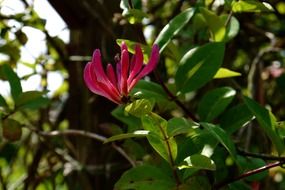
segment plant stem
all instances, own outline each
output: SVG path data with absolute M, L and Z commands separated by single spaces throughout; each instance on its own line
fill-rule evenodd
M 248 152 L 244 150 L 238 149 L 238 153 L 241 155 L 252 157 L 259 158 L 266 160 L 270 160 L 283 161 L 285 162 L 285 157 L 281 157 L 270 155 L 264 154 L 254 153 Z
M 162 80 L 158 72 L 155 71 L 154 73 L 156 78 L 162 87 L 163 89 L 170 98 L 172 100 L 185 112 L 187 116 L 193 120 L 193 121 L 198 122 L 198 120 L 193 113 L 191 113 L 177 97 L 177 96 L 174 95 L 167 87 Z
M 233 178 L 228 179 L 219 183 L 215 184 L 213 188 L 215 190 L 219 189 L 226 185 L 234 182 L 239 180 L 250 176 L 264 171 L 274 167 L 280 166 L 284 164 L 285 162 L 285 161 L 278 161 L 276 162 L 270 163 L 266 165 L 256 169 L 251 170 L 240 175 Z
M 62 131 L 52 131 L 48 132 L 36 131 L 39 135 L 47 137 L 64 136 L 82 136 L 90 138 L 104 143 L 107 139 L 107 138 L 101 135 L 94 133 L 86 131 L 81 130 L 69 129 L 68 130 Z M 136 164 L 121 147 L 118 146 L 114 143 L 113 142 L 111 146 L 127 160 L 128 160 L 130 164 L 134 167 L 136 166 Z

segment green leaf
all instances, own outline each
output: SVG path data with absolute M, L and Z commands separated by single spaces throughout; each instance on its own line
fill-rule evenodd
M 184 118 L 173 118 L 168 121 L 167 132 L 169 137 L 173 137 L 174 136 L 191 132 L 193 132 L 193 127 L 197 127 L 199 124 L 192 121 L 188 120 Z
M 225 68 L 220 68 L 217 72 L 214 77 L 216 79 L 225 78 L 234 77 L 241 76 L 241 73 L 240 73 L 233 71 L 230 70 Z
M 130 24 L 141 23 L 143 19 L 149 17 L 147 16 L 149 15 L 144 12 L 138 9 L 129 9 L 125 11 L 124 10 L 123 16 L 125 16 L 128 20 Z
M 223 129 L 229 134 L 231 134 L 235 132 L 239 129 L 247 124 L 252 120 L 254 119 L 254 116 L 245 104 L 240 104 L 228 110 L 225 114 L 221 116 L 220 124 Z
M 10 141 L 16 141 L 20 139 L 22 135 L 22 131 L 21 124 L 15 120 L 11 119 L 7 118 L 9 119 L 5 119 L 2 124 L 2 133 L 5 138 Z
M 225 147 L 235 161 L 236 158 L 236 150 L 233 142 L 226 132 L 221 128 L 219 126 L 208 123 L 202 123 L 204 122 L 200 123 L 203 127 L 213 135 L 218 141 L 219 142 Z
M 235 90 L 229 87 L 221 87 L 208 92 L 203 97 L 198 106 L 198 113 L 202 121 L 211 121 L 217 117 L 218 115 L 222 113 L 231 102 L 235 96 L 236 92 Z
M 0 96 L 0 107 L 8 107 L 8 106 L 5 99 L 1 94 Z
M 154 101 L 152 101 L 145 99 L 138 99 L 140 100 L 136 100 L 129 104 L 125 107 L 125 111 L 137 117 L 140 117 L 151 112 L 154 106 Z
M 275 128 L 276 124 L 276 120 L 274 116 L 270 111 L 263 107 L 253 100 L 247 97 L 244 97 L 244 101 L 248 108 L 249 108 L 253 115 L 255 115 L 257 120 L 260 125 L 260 126 L 271 140 L 275 146 L 277 151 L 280 155 L 284 152 L 285 148 L 283 141 L 278 135 Z
M 265 2 L 261 2 L 254 0 L 240 0 L 238 1 L 234 1 L 232 4 L 232 11 L 235 12 L 267 12 L 274 11 L 273 7 L 269 4 Z
M 211 80 L 214 76 L 223 62 L 224 52 L 225 47 L 224 43 L 220 43 L 216 42 L 217 43 L 209 43 L 205 45 L 191 50 L 187 52 L 181 60 L 180 65 L 176 73 L 175 78 L 175 82 L 178 88 L 182 93 L 186 93 L 197 89 L 201 87 Z
M 11 89 L 11 93 L 14 100 L 16 100 L 18 97 L 22 92 L 22 88 L 20 80 L 18 76 L 17 75 L 9 65 L 5 64 L 3 66 L 3 70 L 8 81 Z
M 140 128 L 141 124 L 141 120 L 138 118 L 132 115 L 131 115 L 124 111 L 124 108 L 121 106 L 119 106 L 111 112 L 112 116 L 113 116 L 117 119 L 123 123 L 128 125 L 130 129 L 131 128 L 134 128 L 135 130 Z
M 173 37 L 178 34 L 181 29 L 188 23 L 194 14 L 195 13 L 195 9 L 191 8 L 188 8 L 173 18 L 162 30 L 159 34 L 154 43 L 154 44 L 158 44 L 160 48 L 160 53 L 163 52 L 164 49 L 168 44 Z
M 149 114 L 142 117 L 142 119 L 143 129 L 150 131 L 149 136 L 148 134 L 147 138 L 150 144 L 158 154 L 159 154 L 166 160 L 170 163 L 174 161 L 176 159 L 177 153 L 177 145 L 175 140 L 173 137 L 169 137 L 167 133 L 167 121 L 162 118 L 159 115 L 152 113 Z
M 133 138 L 146 137 L 149 133 L 149 131 L 145 130 L 138 130 L 136 131 L 135 131 L 131 133 L 127 133 L 116 135 L 113 136 L 107 139 L 104 143 L 107 143 L 115 141 L 120 140 L 131 138 Z
M 226 34 L 226 30 L 224 20 L 222 19 L 217 15 L 213 12 L 205 8 L 202 8 L 201 6 L 200 11 L 204 17 L 207 24 L 209 28 L 211 35 L 212 40 L 218 42 L 220 42 L 224 40 Z
M 34 91 L 26 91 L 19 95 L 19 96 L 16 100 L 15 102 L 16 106 L 16 107 L 20 107 L 30 103 L 37 99 L 42 97 L 45 93 L 46 92 Z
M 168 99 L 168 98 L 163 89 L 161 86 L 155 83 L 150 81 L 140 80 L 136 85 L 132 91 L 131 94 L 136 97 L 150 99 L 155 99 L 156 102 L 163 101 L 167 101 Z
M 192 155 L 184 159 L 184 163 L 183 163 L 177 167 L 180 169 L 191 168 L 199 169 L 212 170 L 216 170 L 216 166 L 214 162 L 209 158 L 203 155 L 199 154 L 194 154 L 196 155 Z
M 131 169 L 125 172 L 117 182 L 114 189 L 119 190 L 128 190 L 132 189 L 137 190 L 171 190 L 175 187 L 175 183 L 174 179 L 165 172 L 158 168 L 154 166 L 148 165 L 143 165 Z
M 232 16 L 231 15 L 230 20 L 226 27 L 226 32 L 225 41 L 227 42 L 232 39 L 238 34 L 240 29 L 240 25 L 238 19 L 236 17 Z M 221 19 L 223 19 L 223 20 L 226 25 L 227 20 L 229 16 L 230 15 L 223 15 L 222 14 Z

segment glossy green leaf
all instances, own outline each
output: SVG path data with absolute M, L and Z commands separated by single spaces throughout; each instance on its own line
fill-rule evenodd
M 277 123 L 276 128 L 280 137 L 285 138 L 285 121 L 281 121 L 276 123 L 276 125 Z
M 15 120 L 11 119 L 7 118 L 9 119 L 5 119 L 2 124 L 2 133 L 5 138 L 10 141 L 16 141 L 20 139 L 22 135 L 22 131 L 21 124 Z
M 180 165 L 178 167 L 179 169 L 192 168 L 199 169 L 212 170 L 216 170 L 216 166 L 213 160 L 212 160 L 206 156 L 199 154 L 194 154 L 196 155 L 192 155 L 184 159 L 184 162 Z
M 201 87 L 211 80 L 214 76 L 220 67 L 223 61 L 225 47 L 224 43 L 220 43 L 216 42 L 217 43 L 209 43 L 205 45 L 191 50 L 184 55 L 180 62 L 180 65 L 176 73 L 175 78 L 175 82 L 179 91 L 186 93 L 197 89 Z
M 215 79 L 226 78 L 241 76 L 241 73 L 236 72 L 225 68 L 220 68 L 217 72 L 214 77 Z
M 252 120 L 254 119 L 254 115 L 252 113 L 245 104 L 240 104 L 228 110 L 225 114 L 221 116 L 220 124 L 223 129 L 229 134 L 231 134 L 235 132 L 239 129 L 247 124 Z
M 235 161 L 236 155 L 236 150 L 234 144 L 232 140 L 226 132 L 221 128 L 219 126 L 208 123 L 201 123 L 201 125 L 215 137 L 218 141 L 220 143 L 225 147 Z
M 236 92 L 235 90 L 229 87 L 221 87 L 208 92 L 205 94 L 199 103 L 198 108 L 198 113 L 202 121 L 211 121 L 221 114 L 231 102 L 235 96 Z
M 175 140 L 173 137 L 169 137 L 167 133 L 167 121 L 162 118 L 159 115 L 152 113 L 149 114 L 144 116 L 142 119 L 143 128 L 146 130 L 150 131 L 149 136 L 148 134 L 147 138 L 150 144 L 159 155 L 160 155 L 166 160 L 170 163 L 174 161 L 177 155 L 177 145 Z
M 254 0 L 240 0 L 238 1 L 234 1 L 232 4 L 232 11 L 235 12 L 267 12 L 272 11 L 274 10 L 272 6 L 269 4 L 265 2 L 261 2 Z
M 238 34 L 240 29 L 240 25 L 238 19 L 236 17 L 232 16 L 231 15 L 229 22 L 230 23 L 227 23 L 226 29 L 226 33 L 225 40 L 226 42 L 232 39 Z M 229 15 L 223 15 L 222 14 L 221 19 L 223 19 L 224 23 L 228 22 Z
M 165 172 L 162 170 L 154 166 L 148 165 L 143 165 L 136 167 L 129 170 L 125 172 L 117 182 L 114 189 L 119 190 L 128 190 L 132 189 L 137 190 L 173 190 L 173 187 L 174 189 L 176 184 L 174 180 L 174 179 Z
M 8 81 L 11 89 L 11 94 L 14 100 L 16 100 L 18 97 L 22 92 L 22 88 L 20 80 L 18 76 L 17 75 L 9 65 L 5 64 L 4 66 L 3 64 L 3 70 Z
M 207 24 L 209 28 L 211 35 L 212 40 L 218 42 L 220 42 L 224 40 L 226 34 L 226 30 L 224 21 L 218 15 L 211 11 L 205 8 L 200 8 L 200 11 L 204 17 Z
M 199 124 L 192 121 L 188 120 L 184 118 L 173 118 L 168 121 L 167 132 L 169 137 L 170 137 L 182 134 L 193 132 L 193 127 L 197 127 Z
M 125 111 L 137 117 L 140 117 L 151 112 L 154 106 L 154 101 L 149 100 L 145 99 L 138 99 L 129 104 L 125 107 Z
M 136 85 L 134 88 L 131 93 L 134 97 L 150 99 L 155 99 L 156 102 L 161 101 L 167 101 L 168 99 L 168 98 L 163 89 L 161 86 L 155 83 L 150 81 L 140 80 Z
M 115 135 L 107 139 L 104 143 L 107 143 L 115 141 L 120 140 L 131 138 L 133 138 L 146 137 L 149 133 L 149 131 L 145 130 L 139 130 L 135 131 L 131 133 L 127 133 Z
M 260 126 L 271 140 L 275 146 L 279 154 L 282 154 L 284 151 L 285 150 L 285 146 L 283 141 L 278 135 L 276 129 L 276 120 L 274 116 L 270 111 L 263 107 L 253 100 L 247 97 L 244 97 L 244 101 L 248 108 L 249 108 L 253 115 L 255 115 L 258 122 Z
M 164 49 L 168 44 L 173 37 L 178 34 L 181 29 L 188 23 L 194 14 L 195 10 L 196 9 L 190 8 L 189 8 L 185 10 L 172 19 L 162 30 L 159 34 L 154 43 L 154 44 L 158 44 L 160 48 L 160 53 L 163 52 Z

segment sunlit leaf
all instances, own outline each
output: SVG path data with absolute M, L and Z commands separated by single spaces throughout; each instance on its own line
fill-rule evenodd
M 224 78 L 234 77 L 241 76 L 241 73 L 236 72 L 228 69 L 226 68 L 220 68 L 217 72 L 214 77 L 215 79 Z
M 128 139 L 126 138 L 131 138 L 146 137 L 149 133 L 149 131 L 145 130 L 139 130 L 135 131 L 131 133 L 127 133 L 115 135 L 107 139 L 104 143 L 107 143 L 119 140 Z
M 150 131 L 149 136 L 148 134 L 147 138 L 150 144 L 154 149 L 159 154 L 166 160 L 170 163 L 172 163 L 175 159 L 177 155 L 177 145 L 175 140 L 173 137 L 169 137 L 167 133 L 167 121 L 162 118 L 158 115 L 153 113 L 143 116 L 142 118 L 143 128 L 146 130 Z
M 209 158 L 203 155 L 199 154 L 194 154 L 196 155 L 192 155 L 184 159 L 184 163 L 183 163 L 177 167 L 180 169 L 192 168 L 199 169 L 212 170 L 216 170 L 216 166 L 214 162 Z
M 224 40 L 226 34 L 226 30 L 224 21 L 218 15 L 211 11 L 205 8 L 200 8 L 200 10 L 203 16 L 204 16 L 210 31 L 212 40 L 218 42 L 220 42 Z
M 176 136 L 176 135 L 188 133 L 193 131 L 193 127 L 197 127 L 199 124 L 192 121 L 188 120 L 184 118 L 173 118 L 168 121 L 168 123 L 167 132 L 170 137 L 172 136 Z
M 196 9 L 190 8 L 189 8 L 185 10 L 172 19 L 162 30 L 159 34 L 154 43 L 154 44 L 158 44 L 160 48 L 160 52 L 162 52 L 167 45 L 174 36 L 178 34 L 181 29 L 187 24 L 194 14 L 195 10 Z
M 125 111 L 137 117 L 140 117 L 151 112 L 153 108 L 154 104 L 154 102 L 150 100 L 144 99 L 138 99 L 129 104 L 125 107 Z
M 176 73 L 175 78 L 175 82 L 178 88 L 182 93 L 186 93 L 197 89 L 201 87 L 211 80 L 214 76 L 223 62 L 224 52 L 225 47 L 224 43 L 220 43 L 216 42 L 217 43 L 210 43 L 200 47 L 191 50 L 184 55 L 180 62 L 180 65 Z
M 272 11 L 274 10 L 272 6 L 269 4 L 265 2 L 261 2 L 254 0 L 240 0 L 238 1 L 234 1 L 232 4 L 232 8 L 233 12 L 267 12 Z

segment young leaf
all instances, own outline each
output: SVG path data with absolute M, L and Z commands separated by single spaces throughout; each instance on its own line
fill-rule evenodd
M 154 106 L 154 102 L 146 99 L 138 99 L 140 100 L 135 100 L 135 101 L 129 104 L 125 107 L 125 111 L 137 117 L 140 117 L 151 112 Z
M 159 34 L 154 43 L 154 44 L 158 44 L 160 48 L 160 53 L 163 52 L 164 49 L 173 37 L 178 34 L 181 29 L 187 24 L 194 14 L 195 10 L 196 9 L 190 8 L 188 8 L 172 19 L 162 30 Z
M 269 4 L 265 2 L 261 2 L 254 0 L 240 0 L 238 1 L 234 1 L 232 4 L 232 11 L 235 12 L 269 12 L 274 10 L 272 6 Z
M 229 87 L 221 87 L 223 88 L 218 88 L 208 92 L 202 99 L 199 104 L 198 107 L 198 113 L 202 121 L 211 121 L 216 118 L 219 114 L 223 112 L 228 105 L 230 104 L 236 93 L 237 92 L 233 89 Z
M 226 34 L 226 30 L 224 21 L 217 15 L 213 12 L 205 8 L 202 8 L 201 6 L 200 10 L 206 21 L 210 31 L 212 40 L 218 42 L 220 42 L 224 40 Z
M 225 68 L 220 68 L 217 72 L 214 77 L 216 79 L 225 78 L 234 77 L 241 76 L 241 73 L 236 72 Z
M 11 94 L 14 100 L 16 100 L 18 97 L 22 92 L 22 88 L 20 80 L 18 76 L 17 75 L 9 65 L 5 64 L 3 66 L 3 70 L 8 81 L 11 89 Z
M 140 119 L 134 116 L 127 113 L 122 106 L 120 106 L 118 107 L 111 112 L 112 116 L 113 116 L 117 119 L 123 123 L 128 125 L 130 128 L 134 128 L 135 130 L 140 128 L 141 124 L 141 123 Z
M 230 109 L 224 114 L 221 117 L 220 124 L 223 129 L 229 134 L 231 134 L 235 132 L 237 130 L 244 126 L 252 120 L 254 119 L 254 116 L 245 104 L 240 104 Z
M 257 120 L 260 125 L 260 126 L 271 140 L 275 146 L 277 150 L 278 153 L 281 154 L 284 152 L 285 148 L 285 146 L 282 139 L 277 134 L 275 126 L 276 126 L 276 120 L 274 116 L 270 111 L 263 107 L 253 100 L 247 97 L 244 97 L 244 101 L 248 108 L 249 108 L 253 115 L 255 115 Z
M 186 93 L 197 89 L 201 87 L 211 80 L 214 76 L 220 67 L 223 61 L 225 45 L 219 42 L 210 43 L 200 47 L 191 50 L 184 55 L 180 62 L 180 65 L 176 73 L 175 78 L 175 82 L 178 88 L 182 93 Z
M 175 159 L 177 155 L 177 145 L 175 140 L 173 137 L 169 137 L 167 133 L 167 121 L 160 117 L 160 116 L 153 113 L 148 114 L 142 117 L 143 128 L 146 130 L 150 131 L 149 136 L 148 134 L 147 138 L 150 144 L 154 149 L 159 154 L 166 160 L 170 163 L 172 163 Z
M 196 155 L 192 155 L 184 159 L 184 163 L 177 167 L 180 169 L 191 168 L 199 169 L 212 170 L 216 170 L 216 166 L 214 162 L 209 158 L 203 155 L 199 154 L 194 154 Z
M 236 150 L 233 142 L 226 132 L 221 128 L 219 126 L 208 123 L 201 123 L 201 125 L 215 137 L 218 141 L 219 142 L 226 148 L 234 160 L 235 160 L 237 153 L 236 155 Z
M 114 189 L 119 190 L 128 190 L 132 189 L 139 190 L 171 190 L 175 187 L 175 183 L 174 179 L 170 176 L 167 175 L 167 173 L 158 168 L 154 166 L 148 165 L 142 165 L 131 169 L 124 173 L 121 177 L 117 182 Z
M 149 131 L 145 130 L 138 130 L 136 131 L 135 131 L 131 133 L 127 133 L 115 135 L 107 139 L 104 143 L 107 143 L 119 140 L 127 139 L 128 138 L 132 138 L 137 137 L 135 138 L 142 137 L 146 137 L 149 133 Z

